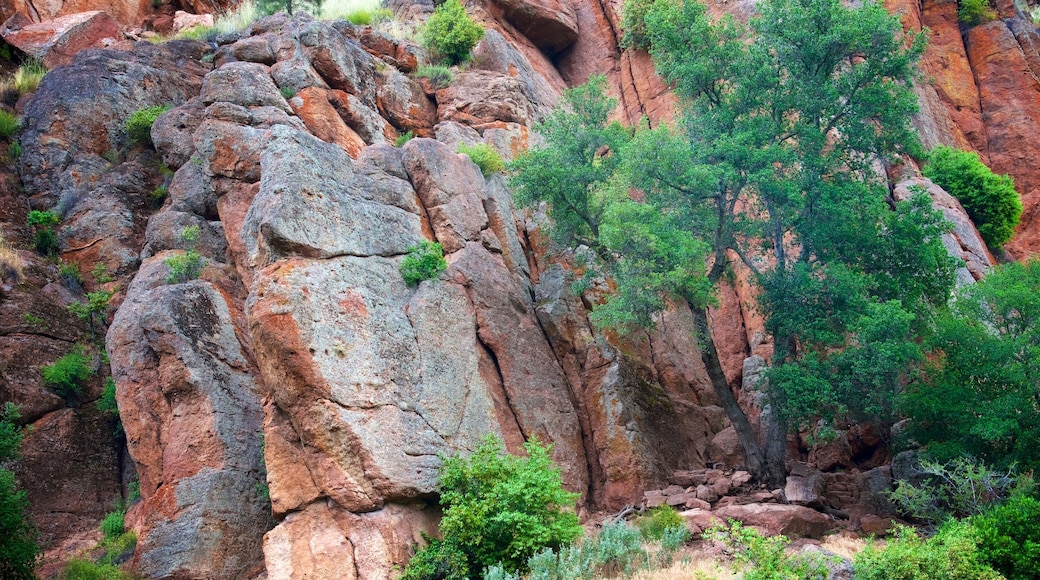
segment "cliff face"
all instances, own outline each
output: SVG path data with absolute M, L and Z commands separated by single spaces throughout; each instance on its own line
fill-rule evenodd
M 567 486 L 582 493 L 583 509 L 615 509 L 640 500 L 644 489 L 664 482 L 671 472 L 733 457 L 734 446 L 698 355 L 690 312 L 679 308 L 662 315 L 655 330 L 621 340 L 596 334 L 587 320 L 588 299 L 571 293 L 569 266 L 549 249 L 537 215 L 520 215 L 501 176 L 486 177 L 455 145 L 485 142 L 509 158 L 531 142 L 530 126 L 551 110 L 562 88 L 605 72 L 626 122 L 666 122 L 676 106 L 645 55 L 617 51 L 619 1 L 489 0 L 470 7 L 489 27 L 472 66 L 442 90 L 408 76 L 424 56 L 420 48 L 364 27 L 281 15 L 263 19 L 241 33 L 222 36 L 216 49 L 200 42 L 139 43 L 128 51 L 87 51 L 49 74 L 26 110 L 19 170 L 25 192 L 4 191 L 4 220 L 24 224 L 24 199 L 36 208 L 62 207 L 61 253 L 84 273 L 102 262 L 121 288 L 106 339 L 127 446 L 143 497 L 127 516 L 139 539 L 132 565 L 147 577 L 228 578 L 385 578 L 407 561 L 412 545 L 437 527 L 435 484 L 440 455 L 472 450 L 488 432 L 501 436 L 512 451 L 531 435 L 552 443 Z M 907 27 L 932 27 L 933 42 L 925 59 L 918 124 L 926 144 L 949 143 L 977 149 L 997 170 L 1014 174 L 1030 211 L 1008 252 L 1017 257 L 1038 251 L 1036 206 L 1030 116 L 1040 116 L 1035 30 L 1016 15 L 960 33 L 953 2 L 903 3 Z M 27 366 L 2 394 L 27 407 L 41 442 L 29 456 L 41 466 L 85 454 L 67 445 L 51 450 L 45 441 L 88 440 L 105 425 L 86 408 L 66 409 Z M 730 383 L 739 388 L 747 364 L 769 354 L 751 288 L 739 270 L 734 285 L 723 288 L 711 321 Z M 74 298 L 51 285 L 53 271 L 42 271 L 17 288 L 18 301 L 3 295 L 7 354 L 32 349 L 55 358 L 89 329 L 60 321 L 61 333 L 22 328 L 7 314 L 14 305 L 37 312 L 60 312 Z M 908 167 L 893 180 L 897 197 L 922 185 L 956 227 L 945 241 L 952 254 L 965 258 L 964 283 L 982 276 L 993 260 L 957 202 Z M 81 532 L 121 493 L 116 448 L 93 461 L 92 498 L 75 515 Z M 404 254 L 424 238 L 442 243 L 450 267 L 441 277 L 409 288 L 397 271 Z M 135 109 L 174 104 L 152 127 L 155 152 L 130 145 L 122 123 Z M 169 280 L 170 261 L 187 250 L 197 251 L 205 265 L 196 281 Z M 432 1 L 390 1 L 404 18 L 431 11 Z M 754 6 L 748 2 L 713 5 L 747 19 Z M 158 209 L 147 196 L 160 184 L 170 193 Z M 389 143 L 408 130 L 418 137 L 397 149 Z M 33 500 L 38 520 L 56 510 Z M 72 469 L 55 479 L 75 486 Z M 50 493 L 30 482 L 33 499 Z M 181 235 L 189 227 L 199 228 L 195 241 Z

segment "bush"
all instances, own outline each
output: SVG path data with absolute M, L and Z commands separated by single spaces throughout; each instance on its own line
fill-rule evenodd
M 15 580 L 36 579 L 34 571 L 40 552 L 37 542 L 38 532 L 28 516 L 29 505 L 26 492 L 18 489 L 16 480 L 13 472 L 1 466 L 18 459 L 22 435 L 17 423 L 20 416 L 17 408 L 13 403 L 7 402 L 0 413 L 0 578 Z
M 661 540 L 667 530 L 674 528 L 678 528 L 685 529 L 685 524 L 683 518 L 678 514 L 676 510 L 666 505 L 662 505 L 651 509 L 647 512 L 636 519 L 636 525 L 643 539 L 649 541 L 656 541 Z
M 720 542 L 732 553 L 739 566 L 743 568 L 743 580 L 812 580 L 829 577 L 826 558 L 802 554 L 790 556 L 786 552 L 786 548 L 790 541 L 784 536 L 763 537 L 756 529 L 744 527 L 740 522 L 730 520 L 728 527 L 716 526 L 705 531 L 702 537 Z
M 439 5 L 420 31 L 420 39 L 423 46 L 436 58 L 448 65 L 455 65 L 468 61 L 473 48 L 484 35 L 484 28 L 473 21 L 466 12 L 459 0 L 446 0 L 443 4 Z
M 959 200 L 987 243 L 994 248 L 999 248 L 1011 238 L 1019 222 L 1023 207 L 1012 178 L 1006 175 L 998 176 L 983 164 L 976 153 L 963 151 L 940 145 L 932 151 L 928 162 L 923 171 L 926 176 Z
M 96 404 L 97 409 L 104 413 L 118 414 L 118 407 L 116 399 L 116 386 L 112 377 L 106 377 L 103 387 L 101 395 Z
M 561 548 L 581 536 L 582 529 L 573 510 L 579 494 L 566 492 L 563 488 L 559 470 L 551 462 L 549 449 L 533 439 L 524 445 L 528 456 L 523 458 L 506 454 L 501 440 L 489 435 L 473 454 L 467 458 L 456 456 L 444 459 L 439 480 L 439 485 L 444 513 L 440 525 L 443 542 L 437 545 L 436 551 L 459 551 L 464 555 L 468 570 L 467 578 L 478 578 L 486 568 L 498 564 L 508 571 L 525 570 L 530 557 L 544 548 Z M 417 566 L 434 558 L 425 554 L 429 547 L 416 556 Z M 408 576 L 414 565 L 409 563 L 406 578 L 427 578 L 422 576 Z
M 427 78 L 435 88 L 441 89 L 448 87 L 455 78 L 450 68 L 444 66 L 430 65 L 426 65 L 418 68 L 414 73 L 415 78 Z
M 189 247 L 184 253 L 166 258 L 164 262 L 169 269 L 166 279 L 166 284 L 175 284 L 188 282 L 199 277 L 205 264 L 202 256 L 194 247 L 200 234 L 200 229 L 198 225 L 185 227 L 180 234 L 180 239 Z
M 400 135 L 396 138 L 394 142 L 394 146 L 398 148 L 402 147 L 409 141 L 414 138 L 414 134 L 412 131 L 408 131 L 405 133 Z
M 82 392 L 82 388 L 85 383 L 94 373 L 91 358 L 87 356 L 82 346 L 76 345 L 73 350 L 50 365 L 46 365 L 41 369 L 45 384 L 52 386 L 56 393 L 64 398 L 69 399 L 77 396 Z
M 392 10 L 385 8 L 359 8 L 351 11 L 345 15 L 344 19 L 355 25 L 363 26 L 367 26 L 376 24 L 393 19 L 395 15 Z
M 486 176 L 503 171 L 505 167 L 502 159 L 500 155 L 491 145 L 484 143 L 480 143 L 472 146 L 461 144 L 457 147 L 457 152 L 465 154 L 479 167 L 483 175 Z
M 16 134 L 19 128 L 20 124 L 19 118 L 15 115 L 4 110 L 0 109 L 0 138 L 8 138 Z
M 416 285 L 422 281 L 432 279 L 436 277 L 447 268 L 447 263 L 443 256 L 443 249 L 440 244 L 424 240 L 420 245 L 409 248 L 409 252 L 401 262 L 399 270 L 406 283 L 410 285 Z
M 911 528 L 901 527 L 885 548 L 880 550 L 870 544 L 854 558 L 855 579 L 860 580 L 1002 580 L 1002 576 L 982 561 L 981 553 L 977 551 L 978 536 L 974 528 L 967 522 L 952 520 L 941 528 L 937 535 L 926 540 L 921 539 Z
M 34 232 L 34 246 L 37 252 L 45 256 L 53 254 L 57 249 L 57 237 L 53 227 L 61 222 L 61 218 L 55 213 L 51 211 L 47 211 L 31 210 L 27 217 L 27 225 L 33 228 Z
M 978 533 L 978 550 L 982 560 L 1004 575 L 1009 580 L 1040 580 L 1040 501 L 1024 495 L 1015 495 L 1006 503 L 970 520 Z
M 60 575 L 58 580 L 128 580 L 129 576 L 120 570 L 116 565 L 103 563 L 95 563 L 82 558 L 73 558 L 67 562 Z
M 906 481 L 899 480 L 889 497 L 901 511 L 917 520 L 931 524 L 938 524 L 952 517 L 963 517 L 980 514 L 993 505 L 1007 498 L 1015 484 L 1015 479 L 1011 473 L 992 470 L 984 464 L 967 458 L 962 458 L 944 464 L 924 460 L 917 469 L 917 474 L 924 480 L 918 485 L 913 485 Z
M 125 127 L 131 143 L 152 145 L 152 141 L 150 133 L 153 123 L 157 118 L 171 108 L 170 104 L 142 109 L 134 112 L 127 119 L 125 123 Z
M 8 148 L 8 156 L 10 160 L 17 160 L 21 155 L 23 150 L 18 140 L 14 140 L 9 143 Z
M 979 24 L 991 20 L 997 16 L 990 6 L 989 0 L 958 0 L 958 19 L 962 22 L 968 24 Z
M 622 6 L 622 15 L 621 24 L 623 35 L 620 44 L 622 48 L 630 48 L 644 50 L 650 49 L 650 39 L 646 29 L 645 16 L 656 0 L 625 0 Z
M 112 540 L 122 536 L 125 530 L 125 514 L 121 509 L 107 514 L 100 524 L 100 529 L 104 536 L 104 540 Z
M 455 544 L 431 538 L 427 538 L 429 545 L 421 550 L 410 560 L 404 573 L 399 580 L 468 580 L 469 576 L 469 565 L 466 555 Z

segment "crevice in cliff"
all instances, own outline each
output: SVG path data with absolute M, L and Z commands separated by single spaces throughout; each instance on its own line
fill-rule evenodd
M 475 334 L 475 338 L 478 347 L 482 349 L 487 359 L 491 364 L 493 372 L 496 374 L 497 380 L 495 385 L 489 385 L 492 389 L 495 387 L 505 404 L 505 409 L 508 413 L 507 420 L 511 419 L 512 424 L 514 424 L 519 432 L 522 438 L 526 441 L 529 437 L 517 415 L 512 401 L 507 388 L 505 386 L 505 382 L 498 359 L 496 355 L 489 345 L 484 342 L 480 336 L 479 327 Z

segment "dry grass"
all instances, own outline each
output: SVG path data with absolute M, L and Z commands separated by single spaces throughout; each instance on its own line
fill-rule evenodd
M 24 262 L 15 249 L 8 244 L 2 232 L 0 232 L 0 285 L 14 285 L 21 281 L 24 277 Z
M 821 545 L 823 549 L 848 559 L 852 559 L 867 546 L 867 541 L 855 535 L 845 532 L 841 532 L 826 537 Z

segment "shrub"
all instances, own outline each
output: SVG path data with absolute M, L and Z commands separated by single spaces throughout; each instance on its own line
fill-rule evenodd
M 988 0 L 959 0 L 957 14 L 960 21 L 967 24 L 979 24 L 991 20 L 997 16 L 992 9 Z
M 622 48 L 630 48 L 644 50 L 650 49 L 650 39 L 646 29 L 645 16 L 656 0 L 625 0 L 622 6 L 622 13 L 621 24 L 623 35 L 620 44 Z
M 204 259 L 194 247 L 200 233 L 199 225 L 185 227 L 180 234 L 180 238 L 189 247 L 184 253 L 166 258 L 164 262 L 169 270 L 166 280 L 166 284 L 173 284 L 184 283 L 199 277 L 204 266 Z
M 1023 210 L 1022 202 L 1015 188 L 1012 178 L 1006 175 L 998 176 L 983 164 L 976 153 L 963 151 L 940 145 L 932 151 L 928 162 L 923 171 L 926 176 L 959 200 L 985 240 L 991 247 L 998 248 L 1011 239 Z
M 502 159 L 500 155 L 491 145 L 484 143 L 480 143 L 472 146 L 461 144 L 457 147 L 457 152 L 465 154 L 479 167 L 483 175 L 486 176 L 503 171 L 505 167 Z
M 168 195 L 168 186 L 165 184 L 161 184 L 154 189 L 149 195 L 149 199 L 156 205 L 159 206 L 164 202 Z
M 125 514 L 121 509 L 107 514 L 100 524 L 100 529 L 106 540 L 111 540 L 117 538 L 123 534 L 125 530 Z
M 43 255 L 49 255 L 56 251 L 57 247 L 57 238 L 53 227 L 61 222 L 60 216 L 52 211 L 47 211 L 31 210 L 28 215 L 26 224 L 34 230 L 34 246 L 37 252 Z
M 5 139 L 11 137 L 18 131 L 20 124 L 19 118 L 15 115 L 5 110 L 0 109 L 0 137 Z
M 1002 580 L 1002 576 L 982 561 L 981 553 L 977 551 L 978 535 L 971 525 L 964 521 L 952 520 L 941 528 L 938 534 L 926 540 L 921 539 L 911 528 L 901 527 L 885 548 L 880 550 L 870 544 L 854 558 L 855 579 L 860 580 Z
M 727 547 L 743 570 L 743 580 L 775 580 L 779 579 L 804 580 L 829 577 L 827 559 L 803 554 L 790 556 L 786 552 L 786 548 L 790 541 L 784 536 L 764 537 L 756 529 L 744 527 L 740 522 L 730 520 L 729 526 L 715 526 L 705 531 L 704 538 L 718 541 Z
M 77 302 L 70 304 L 68 308 L 69 312 L 78 318 L 93 325 L 98 318 L 102 318 L 107 310 L 111 298 L 114 293 L 110 291 L 99 290 L 87 294 L 87 302 Z
M 7 401 L 0 413 L 0 578 L 16 580 L 36 579 L 34 571 L 40 552 L 37 542 L 38 533 L 28 516 L 29 505 L 26 492 L 18 489 L 16 480 L 13 472 L 2 467 L 19 458 L 19 449 L 22 439 L 21 431 L 16 422 L 20 417 L 17 406 Z
M 559 469 L 551 463 L 550 450 L 534 439 L 523 445 L 529 456 L 523 458 L 506 454 L 500 439 L 489 435 L 473 454 L 467 458 L 456 456 L 444 459 L 439 480 L 441 500 L 444 512 L 439 528 L 444 540 L 435 550 L 460 551 L 465 557 L 469 578 L 478 577 L 484 569 L 499 563 L 507 571 L 525 570 L 529 558 L 544 548 L 561 548 L 581 536 L 582 530 L 573 508 L 579 495 L 563 490 Z M 418 565 L 428 561 L 433 556 L 422 555 L 429 547 L 418 555 Z
M 8 148 L 8 157 L 12 160 L 17 160 L 21 155 L 23 150 L 18 140 L 14 140 L 9 143 Z
M 978 533 L 978 550 L 982 560 L 1004 575 L 1009 580 L 1040 580 L 1040 501 L 1024 495 L 1015 495 L 1006 503 L 992 509 L 970 520 Z
M 112 281 L 115 279 L 109 274 L 107 265 L 103 262 L 98 262 L 92 267 L 91 274 L 97 284 L 104 284 Z
M 104 413 L 118 414 L 118 407 L 116 399 L 116 386 L 112 377 L 106 377 L 103 387 L 101 395 L 96 404 L 97 409 Z
M 643 539 L 649 541 L 654 541 L 661 540 L 667 530 L 671 528 L 685 528 L 685 522 L 672 507 L 666 505 L 662 505 L 651 509 L 636 519 L 636 527 L 638 528 Z
M 131 143 L 152 145 L 152 141 L 150 133 L 153 124 L 157 117 L 169 110 L 171 105 L 163 105 L 138 110 L 131 114 L 127 119 L 125 123 L 125 127 Z
M 435 88 L 441 89 L 449 86 L 454 79 L 453 73 L 449 67 L 434 65 L 425 65 L 418 68 L 414 73 L 415 78 L 427 78 Z
M 400 580 L 466 580 L 470 578 L 469 571 L 469 564 L 466 556 L 456 544 L 432 538 L 426 538 L 429 544 L 421 550 L 410 560 L 406 569 Z
M 52 386 L 57 394 L 67 399 L 74 397 L 81 393 L 84 384 L 94 373 L 91 359 L 87 355 L 82 346 L 76 345 L 73 350 L 50 365 L 46 365 L 41 369 L 45 384 Z
M 484 35 L 484 28 L 472 20 L 459 0 L 447 0 L 437 7 L 420 32 L 421 43 L 434 57 L 449 65 L 455 65 L 469 60 L 471 51 Z
M 407 285 L 416 285 L 422 281 L 432 279 L 436 277 L 447 268 L 447 263 L 443 256 L 443 249 L 440 244 L 424 240 L 420 245 L 409 248 L 409 252 L 402 261 L 399 270 Z
M 347 13 L 343 19 L 348 21 L 355 25 L 366 26 L 377 24 L 392 19 L 396 16 L 392 10 L 385 8 L 358 8 Z
M 902 512 L 920 521 L 932 524 L 938 524 L 952 517 L 962 517 L 980 514 L 993 505 L 1008 497 L 1016 482 L 1010 471 L 1004 472 L 992 470 L 982 463 L 964 457 L 944 464 L 923 460 L 917 470 L 923 480 L 916 486 L 906 481 L 899 480 L 889 497 Z
M 61 580 L 128 580 L 129 576 L 120 570 L 116 565 L 105 563 L 97 563 L 81 558 L 73 558 L 67 562 L 58 578 Z
M 402 147 L 409 141 L 415 137 L 412 131 L 408 131 L 405 133 L 400 135 L 396 138 L 394 142 L 394 146 L 398 148 Z

